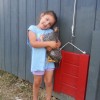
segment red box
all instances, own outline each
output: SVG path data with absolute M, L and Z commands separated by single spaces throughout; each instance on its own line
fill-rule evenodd
M 62 59 L 60 63 L 60 67 L 55 70 L 54 79 L 54 91 L 57 92 L 66 94 L 72 96 L 77 100 L 85 100 L 86 89 L 87 81 L 88 68 L 89 60 L 89 55 L 87 54 L 81 54 L 70 52 L 68 52 L 63 50 L 61 51 L 62 53 Z

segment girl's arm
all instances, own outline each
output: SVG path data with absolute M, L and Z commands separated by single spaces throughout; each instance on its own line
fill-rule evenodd
M 42 41 L 36 41 L 36 37 L 35 33 L 34 33 L 31 31 L 29 31 L 28 35 L 31 46 L 35 48 L 39 48 L 51 46 L 49 47 L 53 48 L 57 48 L 57 44 L 58 45 L 55 41 L 44 41 L 46 42 Z
M 57 43 L 57 48 L 60 48 L 61 44 L 61 42 L 59 40 Z M 46 51 L 51 51 L 53 49 L 50 47 L 45 48 L 48 50 Z

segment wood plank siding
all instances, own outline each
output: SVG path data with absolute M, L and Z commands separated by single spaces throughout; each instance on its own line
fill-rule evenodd
M 27 44 L 27 31 L 28 27 L 32 24 L 37 24 L 39 20 L 39 16 L 43 11 L 50 10 L 54 10 L 56 13 L 58 17 L 58 22 L 57 24 L 60 30 L 60 39 L 63 45 L 67 42 L 71 42 L 71 28 L 73 20 L 74 2 L 74 0 L 0 0 L 0 70 L 4 70 L 17 76 L 28 81 L 33 82 L 33 77 L 31 71 L 30 73 L 31 54 L 31 50 Z M 99 100 L 100 96 L 100 81 L 97 80 L 100 80 L 100 46 L 98 47 L 100 43 L 100 0 L 77 0 L 76 5 L 75 26 L 74 34 L 75 36 L 73 39 L 73 44 L 74 44 L 79 48 L 84 51 L 91 56 L 90 60 L 89 71 L 87 89 L 86 100 Z M 74 100 L 74 98 L 61 94 L 53 93 L 55 96 L 62 100 Z M 70 45 L 65 47 L 64 48 L 63 50 L 73 51 L 71 52 L 81 53 Z M 92 81 L 92 79 L 94 75 L 95 80 L 93 79 Z M 95 69 L 95 72 L 92 71 Z M 91 96 L 91 92 L 92 90 L 92 94 Z M 95 60 L 96 62 L 93 61 Z

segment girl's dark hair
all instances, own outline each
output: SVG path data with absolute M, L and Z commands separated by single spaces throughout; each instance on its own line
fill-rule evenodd
M 57 17 L 55 12 L 53 11 L 46 11 L 45 10 L 44 15 L 47 14 L 48 14 L 54 17 L 55 21 L 54 26 L 53 24 L 52 29 L 57 22 Z

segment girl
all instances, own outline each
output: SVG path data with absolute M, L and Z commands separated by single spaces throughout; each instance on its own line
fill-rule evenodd
M 54 69 L 55 67 L 53 62 L 48 62 L 47 59 L 46 50 L 50 50 L 49 51 L 56 48 L 59 48 L 61 44 L 59 40 L 57 43 L 54 41 L 41 41 L 41 35 L 42 37 L 44 33 L 45 34 L 53 32 L 52 27 L 53 29 L 53 27 L 56 23 L 57 22 L 57 18 L 56 14 L 52 11 L 47 11 L 43 13 L 40 16 L 40 20 L 38 24 L 36 25 L 32 25 L 28 28 L 28 32 L 29 44 L 30 44 L 32 48 L 32 52 L 31 67 L 31 72 L 32 72 L 34 77 L 33 90 L 34 95 L 33 96 L 33 100 L 38 100 L 38 96 L 39 88 L 41 84 L 42 80 L 42 76 L 44 75 L 44 80 L 46 88 L 46 100 L 50 100 L 51 98 L 53 85 L 52 87 L 52 81 Z

